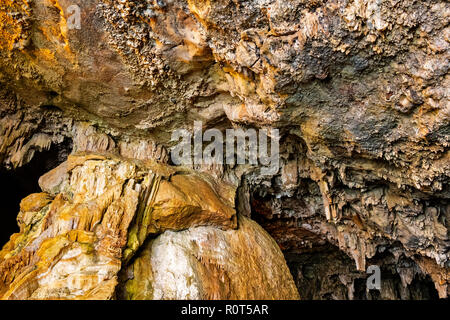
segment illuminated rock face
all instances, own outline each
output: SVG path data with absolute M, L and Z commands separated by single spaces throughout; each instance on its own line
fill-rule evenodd
M 298 293 L 282 254 L 275 242 L 258 224 L 245 217 L 241 217 L 238 229 L 225 231 L 212 227 L 198 227 L 179 232 L 168 231 L 145 244 L 138 257 L 123 271 L 124 283 L 120 293 L 121 297 L 127 299 L 216 299 L 298 299 Z
M 160 1 L 60 0 L 0 1 L 0 170 L 20 170 L 50 149 L 55 169 L 38 179 L 43 192 L 24 198 L 18 218 L 21 231 L 2 249 L 0 265 L 1 293 L 3 298 L 112 298 L 119 290 L 125 298 L 161 297 L 162 283 L 144 287 L 123 275 L 130 267 L 137 276 L 157 277 L 161 271 L 138 266 L 158 254 L 153 249 L 169 245 L 181 255 L 196 248 L 177 246 L 178 237 L 195 237 L 194 232 L 209 232 L 234 249 L 232 237 L 240 237 L 239 216 L 249 216 L 271 234 L 285 254 L 301 298 L 428 298 L 435 294 L 445 298 L 449 293 L 450 146 L 449 81 L 449 4 L 444 1 L 340 1 L 230 1 L 164 0 Z M 171 132 L 181 128 L 191 130 L 195 120 L 204 122 L 204 129 L 240 127 L 280 129 L 280 172 L 265 177 L 253 166 L 198 166 L 185 170 L 168 166 Z M 243 292 L 233 287 L 241 278 L 215 283 L 216 270 L 211 272 L 210 282 L 200 275 L 192 290 L 167 296 L 224 297 L 251 297 L 253 282 Z M 377 297 L 364 289 L 366 267 L 377 264 L 386 276 L 382 292 Z M 72 27 L 70 4 L 80 8 L 80 28 Z M 188 263 L 185 271 L 211 268 Z M 276 259 L 275 249 L 268 244 L 264 252 Z M 73 150 L 70 159 L 56 150 Z M 153 203 L 151 216 L 145 209 L 150 198 Z M 320 277 L 321 289 L 310 287 Z M 145 248 L 137 259 L 134 254 L 140 247 Z M 278 261 L 279 270 L 284 270 L 284 261 Z M 224 274 L 233 274 L 233 270 L 224 268 Z M 188 229 L 177 235 L 170 232 Z
M 183 171 L 151 162 L 145 163 L 94 154 L 82 155 L 71 155 L 67 161 L 42 177 L 39 181 L 44 192 L 33 194 L 22 200 L 18 217 L 20 233 L 14 235 L 0 253 L 0 266 L 1 274 L 0 293 L 2 299 L 110 299 L 115 297 L 116 288 L 123 286 L 118 281 L 118 274 L 123 267 L 134 268 L 137 262 L 146 258 L 140 256 L 129 263 L 139 249 L 146 251 L 146 239 L 162 233 L 155 243 L 156 265 L 149 261 L 143 266 L 155 270 L 156 274 L 136 274 L 132 283 L 138 286 L 145 285 L 142 292 L 133 291 L 129 298 L 181 299 L 194 298 L 277 298 L 294 299 L 298 297 L 298 293 L 280 250 L 274 240 L 258 225 L 245 217 L 238 226 L 233 203 L 235 188 L 222 184 L 220 197 L 215 185 L 209 182 L 207 177 L 191 171 Z M 201 277 L 190 288 L 184 287 L 186 274 L 194 272 Z M 176 279 L 164 280 L 167 272 L 179 272 Z M 146 287 L 154 287 L 154 295 L 148 295 Z M 198 261 L 190 261 L 191 254 L 198 255 Z M 175 248 L 184 243 L 190 244 L 185 248 Z M 172 240 L 175 247 L 169 247 Z

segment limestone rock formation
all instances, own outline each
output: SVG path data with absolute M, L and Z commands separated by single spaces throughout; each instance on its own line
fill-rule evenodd
M 18 217 L 20 233 L 13 236 L 0 254 L 0 293 L 3 298 L 79 298 L 146 297 L 164 297 L 159 288 L 171 287 L 159 282 L 153 259 L 165 245 L 185 259 L 188 252 L 196 252 L 198 258 L 212 259 L 213 253 L 178 242 L 206 232 L 231 248 L 223 255 L 235 252 L 234 237 L 242 237 L 238 222 L 251 218 L 268 231 L 282 249 L 301 298 L 330 299 L 413 299 L 444 298 L 449 295 L 450 147 L 449 59 L 450 55 L 449 2 L 442 0 L 247 0 L 241 1 L 157 0 L 0 0 L 0 178 L 24 191 L 5 193 L 4 203 L 15 194 L 23 199 Z M 204 129 L 280 129 L 280 168 L 276 174 L 263 175 L 259 166 L 244 164 L 192 165 L 188 168 L 170 166 L 171 135 L 176 129 L 192 130 L 195 121 L 202 121 Z M 238 290 L 233 287 L 242 280 L 233 270 L 190 261 L 185 267 L 196 272 L 196 284 L 189 293 L 194 297 L 252 297 L 253 282 Z M 267 298 L 294 298 L 283 260 L 267 240 L 266 254 L 271 256 L 284 290 Z M 382 290 L 365 290 L 366 268 L 374 264 L 382 269 Z M 16 217 L 19 210 L 12 208 L 4 216 Z M 213 282 L 223 275 L 236 277 L 222 282 Z M 266 268 L 246 265 L 251 268 L 265 275 Z M 171 293 L 169 297 L 186 297 L 188 293 Z M 129 277 L 150 277 L 138 283 Z M 27 187 L 25 182 L 39 185 L 43 189 Z
M 284 258 L 276 243 L 259 225 L 247 218 L 243 217 L 239 220 L 239 229 L 223 231 L 213 227 L 201 227 L 193 228 L 180 232 L 166 232 L 145 244 L 139 256 L 124 271 L 124 281 L 122 297 L 126 299 L 229 299 L 233 300 L 240 299 L 293 299 L 298 298 L 298 293 L 286 264 L 282 262 Z
M 143 267 L 153 269 L 157 274 L 137 274 L 131 280 L 144 288 L 131 298 L 245 298 L 297 298 L 298 294 L 281 252 L 276 244 L 263 229 L 247 219 L 242 220 L 238 231 L 218 231 L 238 228 L 233 202 L 234 188 L 222 185 L 220 196 L 214 185 L 202 175 L 190 171 L 180 172 L 173 168 L 152 163 L 142 163 L 138 160 L 131 161 L 94 154 L 68 156 L 68 160 L 41 178 L 40 185 L 45 192 L 30 195 L 22 200 L 18 217 L 20 233 L 14 234 L 0 253 L 1 263 L 0 299 L 112 299 L 119 287 L 118 278 L 119 271 L 126 266 L 133 268 L 143 257 L 133 258 L 138 249 L 146 253 L 149 237 L 164 233 L 155 240 L 155 254 L 160 254 L 152 262 L 142 263 Z M 170 242 L 190 245 L 185 251 L 185 256 L 197 255 L 199 271 L 194 274 L 204 274 L 198 280 L 200 287 L 183 288 L 183 272 L 192 272 L 183 254 L 170 247 Z M 171 284 L 165 279 L 164 272 L 181 272 Z M 147 287 L 154 288 L 154 296 L 145 291 Z M 253 280 L 249 283 L 249 273 Z

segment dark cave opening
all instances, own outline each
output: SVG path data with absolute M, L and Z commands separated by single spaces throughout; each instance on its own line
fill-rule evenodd
M 2 222 L 0 225 L 0 249 L 7 242 L 12 234 L 19 231 L 17 224 L 16 218 L 19 212 L 19 205 L 21 200 L 30 194 L 42 192 L 38 184 L 38 179 L 44 174 L 65 161 L 72 148 L 72 141 L 67 139 L 59 144 L 53 144 L 49 150 L 40 152 L 36 152 L 34 156 L 30 162 L 23 166 L 15 169 L 7 169 L 3 167 L 0 168 L 0 183 L 1 187 L 0 198 L 3 208 Z

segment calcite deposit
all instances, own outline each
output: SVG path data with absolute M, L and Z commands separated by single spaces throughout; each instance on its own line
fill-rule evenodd
M 0 299 L 298 299 L 428 299 L 448 297 L 450 290 L 450 201 L 450 105 L 449 100 L 450 4 L 443 0 L 246 0 L 242 1 L 158 0 L 0 0 L 0 183 L 6 190 L 0 200 L 4 204 L 5 234 L 13 234 L 0 253 Z M 280 167 L 275 174 L 265 175 L 258 164 L 196 164 L 189 167 L 173 166 L 169 150 L 177 143 L 170 138 L 178 128 L 191 132 L 195 121 L 201 121 L 204 129 L 279 129 Z M 368 266 L 381 268 L 381 290 L 370 290 L 366 285 Z
M 241 218 L 239 229 L 233 203 L 234 187 L 223 185 L 220 190 L 200 174 L 137 160 L 127 160 L 95 154 L 70 155 L 68 160 L 42 177 L 39 182 L 43 192 L 30 195 L 21 201 L 18 219 L 20 233 L 14 234 L 0 253 L 1 261 L 0 298 L 5 299 L 112 299 L 121 287 L 129 288 L 128 280 L 120 284 L 118 276 L 124 265 L 139 270 L 137 264 L 154 271 L 158 274 L 138 273 L 131 278 L 135 286 L 142 286 L 142 290 L 136 290 L 126 296 L 132 299 L 149 298 L 187 299 L 192 298 L 275 298 L 292 299 L 299 296 L 283 256 L 275 241 L 258 225 L 247 218 Z M 142 253 L 135 257 L 138 251 L 147 252 L 150 239 L 162 233 L 152 247 L 158 256 L 144 263 Z M 170 247 L 171 241 L 179 245 L 188 245 L 183 254 Z M 177 276 L 171 283 L 164 274 L 168 272 Z M 198 284 L 191 279 L 193 271 L 199 275 Z M 197 264 L 189 259 L 193 255 L 197 256 Z M 146 291 L 153 287 L 154 295 Z M 247 276 L 252 273 L 252 282 Z M 197 185 L 193 190 L 191 184 Z
M 123 270 L 124 285 L 120 290 L 122 297 L 126 299 L 230 299 L 298 299 L 298 293 L 289 271 L 285 263 L 279 263 L 285 259 L 274 241 L 257 223 L 245 217 L 240 217 L 238 230 L 223 231 L 214 227 L 198 227 L 179 232 L 167 232 L 161 235 L 145 244 L 140 254 L 128 268 Z

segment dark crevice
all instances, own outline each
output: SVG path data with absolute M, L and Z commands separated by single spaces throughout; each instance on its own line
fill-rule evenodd
M 50 149 L 42 152 L 37 152 L 29 163 L 18 168 L 9 170 L 4 167 L 0 168 L 0 184 L 1 188 L 0 197 L 0 203 L 2 203 L 2 222 L 0 225 L 0 246 L 2 247 L 9 239 L 12 234 L 19 231 L 17 224 L 16 218 L 19 211 L 19 204 L 22 199 L 31 194 L 41 192 L 38 181 L 41 176 L 65 161 L 72 148 L 71 140 L 66 139 L 63 143 L 52 145 Z
M 62 112 L 62 111 L 59 107 L 52 105 L 41 105 L 43 106 L 39 107 L 45 111 L 56 112 Z

